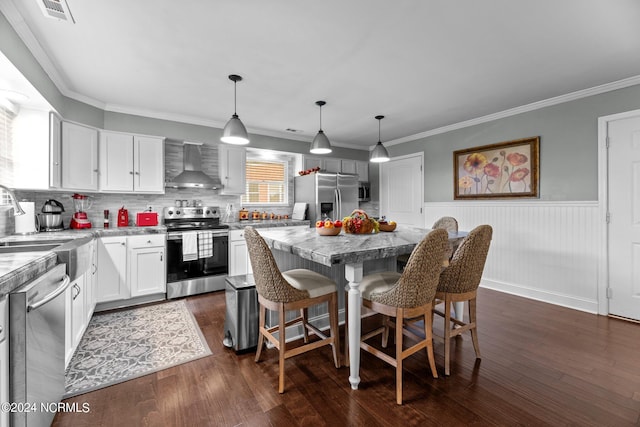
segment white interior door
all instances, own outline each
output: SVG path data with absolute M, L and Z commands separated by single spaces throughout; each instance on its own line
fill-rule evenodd
M 623 317 L 640 320 L 640 116 L 610 121 L 608 127 L 609 146 L 608 167 L 609 178 L 608 183 L 608 194 L 610 219 L 608 233 L 609 284 L 610 290 L 609 313 Z
M 422 209 L 423 205 L 423 173 L 422 168 L 423 156 L 419 154 L 392 159 L 388 162 L 380 164 L 380 215 L 386 216 L 388 220 L 393 220 L 400 224 L 424 227 L 424 222 Z

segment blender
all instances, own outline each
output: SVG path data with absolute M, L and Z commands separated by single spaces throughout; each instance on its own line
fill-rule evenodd
M 80 229 L 91 228 L 92 226 L 91 222 L 88 220 L 87 211 L 91 206 L 91 201 L 89 200 L 89 196 L 76 193 L 72 196 L 74 207 L 74 213 L 70 222 L 70 227 L 73 229 Z

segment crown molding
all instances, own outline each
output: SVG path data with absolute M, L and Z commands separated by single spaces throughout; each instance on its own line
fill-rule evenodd
M 532 103 L 473 119 L 468 120 L 449 125 L 386 142 L 384 146 L 392 146 L 440 134 L 467 127 L 500 119 L 543 108 L 616 90 L 640 84 L 640 75 L 577 91 L 540 101 Z M 374 145 L 368 149 L 373 150 Z

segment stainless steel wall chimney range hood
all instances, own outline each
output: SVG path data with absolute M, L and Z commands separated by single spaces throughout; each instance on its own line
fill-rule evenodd
M 202 170 L 201 155 L 200 144 L 184 142 L 183 149 L 183 171 L 175 177 L 172 181 L 165 184 L 165 187 L 172 188 L 190 188 L 219 189 L 223 187 L 219 178 L 213 178 L 205 174 Z

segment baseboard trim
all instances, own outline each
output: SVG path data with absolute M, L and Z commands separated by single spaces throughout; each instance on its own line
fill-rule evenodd
M 581 311 L 598 314 L 598 300 L 579 299 L 574 296 L 560 294 L 513 284 L 492 280 L 483 279 L 480 286 L 481 287 L 498 291 L 534 300 L 557 305 Z

